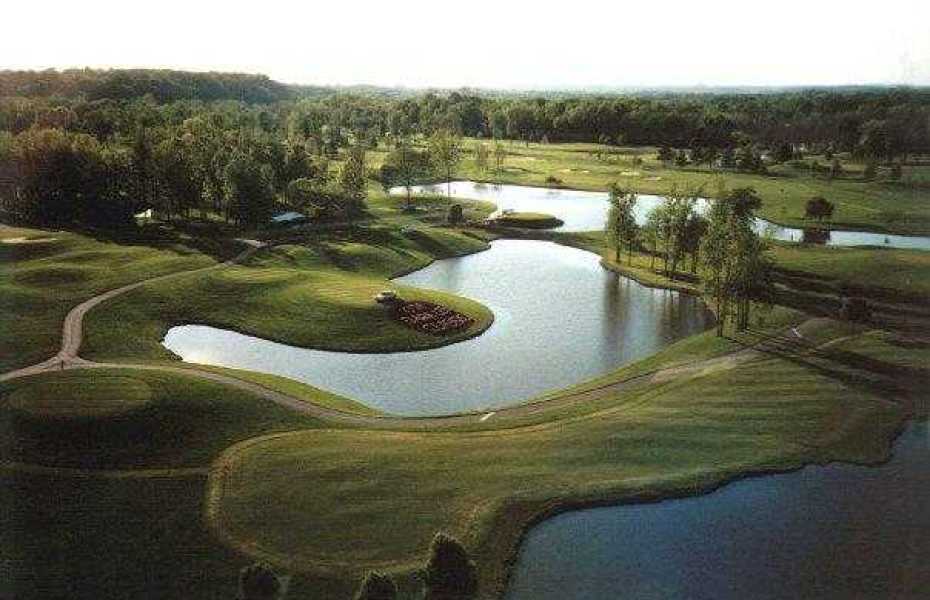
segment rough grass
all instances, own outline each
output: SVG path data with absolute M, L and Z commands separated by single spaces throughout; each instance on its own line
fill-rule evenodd
M 402 233 L 398 229 L 378 227 L 354 230 L 261 251 L 246 264 L 144 286 L 122 296 L 90 313 L 85 325 L 84 357 L 119 359 L 165 358 L 171 355 L 159 344 L 168 328 L 174 324 L 193 323 L 213 325 L 293 345 L 332 350 L 373 352 L 421 349 L 439 346 L 475 336 L 490 326 L 494 316 L 478 302 L 446 293 L 408 287 L 386 281 L 388 277 L 427 265 L 432 259 L 465 254 L 487 248 L 486 242 L 450 230 L 428 227 Z M 467 329 L 447 336 L 435 336 L 410 329 L 394 319 L 384 307 L 374 302 L 373 296 L 385 288 L 395 289 L 403 299 L 431 301 L 472 317 L 476 323 Z
M 195 377 L 127 369 L 89 369 L 49 373 L 0 383 L 0 455 L 4 460 L 58 467 L 101 469 L 203 467 L 230 444 L 271 431 L 285 431 L 318 425 L 314 419 L 287 410 L 247 392 L 233 389 Z M 104 402 L 106 411 L 94 410 Z
M 233 470 L 225 479 L 220 513 L 223 526 L 234 540 L 257 543 L 256 551 L 297 569 L 322 569 L 351 577 L 371 567 L 406 569 L 420 565 L 433 532 L 444 529 L 461 537 L 476 552 L 486 587 L 501 583 L 500 567 L 524 521 L 562 501 L 596 502 L 691 492 L 745 471 L 789 469 L 806 463 L 844 460 L 870 464 L 888 457 L 889 441 L 907 412 L 899 394 L 900 363 L 930 358 L 926 347 L 868 357 L 869 348 L 838 346 L 813 353 L 788 349 L 765 355 L 738 369 L 722 367 L 626 393 L 595 413 L 530 427 L 473 433 L 412 433 L 359 431 L 311 431 L 273 436 L 232 450 L 224 456 Z M 867 358 L 874 368 L 864 373 L 860 366 Z M 910 374 L 926 383 L 925 369 Z
M 84 234 L 9 227 L 0 225 L 0 372 L 38 362 L 55 354 L 59 347 L 62 321 L 70 308 L 98 293 L 140 280 L 164 274 L 206 266 L 230 255 L 236 243 L 186 238 L 168 231 L 144 230 L 122 239 L 97 238 Z M 4 239 L 24 238 L 38 240 L 33 243 L 2 243 Z

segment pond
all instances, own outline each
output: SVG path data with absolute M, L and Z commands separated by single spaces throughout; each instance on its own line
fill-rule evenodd
M 547 391 L 567 387 L 652 354 L 671 343 L 712 326 L 713 317 L 700 299 L 675 292 L 646 287 L 601 268 L 598 255 L 548 242 L 525 240 L 498 240 L 486 252 L 440 261 L 395 281 L 402 284 L 449 291 L 481 302 L 493 311 L 496 321 L 485 333 L 471 340 L 423 352 L 376 354 L 339 353 L 293 347 L 212 327 L 189 325 L 170 328 L 163 345 L 186 360 L 281 375 L 341 394 L 392 414 L 419 416 L 486 410 L 516 404 Z
M 510 600 L 600 600 L 606 598 L 723 600 L 805 598 L 926 598 L 930 585 L 930 571 L 924 558 L 930 554 L 930 431 L 926 422 L 912 424 L 897 441 L 893 460 L 878 469 L 837 464 L 735 482 L 707 495 L 652 504 L 627 505 L 570 512 L 550 519 L 531 529 L 523 543 L 506 598 Z
M 520 212 L 541 212 L 551 214 L 565 222 L 558 231 L 574 232 L 604 229 L 608 207 L 606 193 L 521 186 L 487 184 L 469 181 L 456 181 L 451 184 L 452 195 L 465 199 L 486 200 L 495 203 L 499 210 L 510 209 Z M 763 219 L 756 219 L 756 230 L 760 233 L 768 233 L 773 239 L 785 241 L 807 242 L 840 246 L 860 246 L 865 245 L 912 249 L 930 250 L 930 236 L 907 236 L 855 231 L 829 231 L 807 230 L 776 225 Z M 649 212 L 663 200 L 660 196 L 640 194 L 635 211 L 637 222 L 643 225 Z M 414 193 L 446 194 L 446 184 L 413 187 Z M 406 193 L 404 188 L 395 188 L 390 191 L 394 194 Z M 697 209 L 706 209 L 706 200 Z

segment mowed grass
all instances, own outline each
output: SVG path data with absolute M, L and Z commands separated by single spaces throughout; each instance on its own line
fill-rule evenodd
M 207 324 L 289 344 L 331 350 L 370 352 L 413 350 L 440 346 L 480 334 L 493 322 L 493 313 L 475 301 L 442 292 L 412 288 L 387 281 L 392 276 L 425 266 L 434 259 L 461 255 L 486 249 L 485 241 L 448 229 L 428 227 L 403 232 L 391 227 L 372 227 L 345 231 L 260 251 L 245 264 L 148 285 L 128 293 L 91 312 L 85 324 L 85 345 L 81 355 L 89 358 L 126 360 L 170 357 L 159 343 L 170 326 L 185 323 Z M 429 335 L 404 326 L 372 298 L 383 289 L 395 289 L 403 299 L 432 301 L 472 317 L 476 323 L 467 329 L 447 336 Z
M 87 369 L 49 373 L 0 383 L 0 456 L 3 460 L 55 467 L 103 469 L 205 467 L 229 445 L 260 434 L 318 426 L 317 420 L 283 408 L 248 392 L 235 389 L 197 377 L 130 369 Z
M 498 224 L 510 227 L 526 228 L 533 229 L 548 229 L 561 226 L 564 222 L 550 214 L 534 212 L 513 212 L 497 217 L 495 220 Z
M 925 183 L 930 166 L 905 166 L 902 181 L 862 180 L 863 165 L 843 160 L 845 176 L 830 181 L 821 177 L 812 177 L 808 169 L 781 165 L 770 167 L 768 175 L 716 171 L 707 167 L 669 168 L 656 159 L 656 149 L 649 147 L 613 148 L 609 160 L 597 160 L 592 152 L 609 150 L 606 146 L 594 144 L 528 144 L 510 141 L 504 144 L 509 153 L 501 173 L 477 169 L 472 152 L 467 152 L 456 177 L 488 181 L 548 187 L 546 179 L 551 176 L 562 180 L 558 187 L 587 190 L 605 190 L 613 181 L 641 193 L 666 194 L 674 188 L 703 188 L 706 196 L 713 197 L 717 190 L 717 180 L 722 177 L 730 188 L 754 187 L 763 199 L 762 216 L 772 221 L 791 226 L 811 225 L 804 217 L 805 202 L 814 196 L 822 196 L 836 204 L 836 210 L 828 226 L 836 228 L 876 230 L 908 234 L 930 234 L 930 190 Z M 384 156 L 383 152 L 372 153 L 372 162 L 376 165 Z M 823 165 L 829 163 L 818 155 L 807 160 L 818 160 Z M 472 148 L 476 140 L 467 140 L 467 147 Z
M 484 586 L 499 585 L 504 563 L 526 521 L 557 506 L 653 498 L 691 493 L 741 473 L 795 468 L 805 463 L 838 460 L 873 463 L 887 458 L 891 439 L 908 412 L 898 384 L 902 366 L 930 358 L 927 346 L 887 350 L 892 340 L 876 338 L 864 347 L 839 345 L 814 352 L 774 351 L 734 369 L 724 364 L 687 377 L 665 380 L 620 396 L 597 412 L 529 427 L 470 433 L 426 433 L 322 430 L 277 435 L 234 448 L 221 459 L 232 470 L 212 489 L 221 491 L 220 522 L 232 540 L 252 544 L 253 552 L 293 569 L 339 573 L 350 578 L 370 568 L 404 571 L 421 565 L 431 536 L 440 529 L 461 537 L 477 556 Z M 928 372 L 918 368 L 908 375 L 926 383 Z M 875 368 L 863 371 L 860 366 L 867 358 Z
M 99 293 L 147 278 L 211 265 L 233 253 L 237 245 L 231 242 L 193 239 L 152 230 L 119 240 L 99 239 L 76 233 L 7 227 L 0 224 L 0 372 L 36 363 L 53 355 L 59 350 L 62 320 L 73 306 Z
M 854 248 L 778 243 L 773 245 L 773 256 L 779 268 L 807 273 L 864 288 L 875 288 L 901 291 L 913 296 L 922 296 L 930 304 L 930 252 L 917 250 L 903 250 L 880 247 Z

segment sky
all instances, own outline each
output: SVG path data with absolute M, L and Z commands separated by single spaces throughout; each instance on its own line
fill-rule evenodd
M 835 1 L 819 0 L 764 2 L 718 0 L 666 1 L 576 0 L 559 2 L 498 0 L 430 1 L 413 0 L 251 1 L 162 0 L 155 2 L 92 0 L 5 0 L 0 11 L 0 69 L 95 68 L 164 68 L 262 73 L 282 82 L 306 84 L 361 84 L 414 87 L 551 88 L 680 86 L 823 85 L 877 83 L 930 85 L 930 0 Z

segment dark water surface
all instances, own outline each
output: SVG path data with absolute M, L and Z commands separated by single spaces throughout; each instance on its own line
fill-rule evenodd
M 699 299 L 667 290 L 651 289 L 601 268 L 597 255 L 548 242 L 521 240 L 494 241 L 490 250 L 473 255 L 440 261 L 396 281 L 403 284 L 449 291 L 480 301 L 494 312 L 495 322 L 484 334 L 471 340 L 436 349 L 410 353 L 358 354 L 302 349 L 212 327 L 192 325 L 174 327 L 165 335 L 164 346 L 188 361 L 239 368 L 285 376 L 350 397 L 388 412 L 403 415 L 434 415 L 490 409 L 519 403 L 544 392 L 575 384 L 654 353 L 672 342 L 709 328 L 714 318 Z
M 809 467 L 793 473 L 741 480 L 708 495 L 653 504 L 620 506 L 577 511 L 554 517 L 533 528 L 524 541 L 506 599 L 512 600 L 690 599 L 694 600 L 845 599 L 930 599 L 930 430 L 926 422 L 912 424 L 896 443 L 894 458 L 881 468 L 840 465 Z
M 564 190 L 512 185 L 496 185 L 465 181 L 456 181 L 451 184 L 452 195 L 462 198 L 494 202 L 499 209 L 549 213 L 561 219 L 565 224 L 557 230 L 571 232 L 597 230 L 604 228 L 608 206 L 606 192 Z M 823 236 L 814 236 L 818 243 L 840 246 L 857 246 L 866 245 L 913 249 L 930 250 L 930 236 L 907 236 L 855 231 L 844 231 L 834 230 Z M 805 242 L 805 230 L 776 225 L 762 219 L 756 219 L 756 230 L 761 233 L 767 232 L 774 240 Z M 635 211 L 638 223 L 644 223 L 648 212 L 662 201 L 662 197 L 641 193 Z M 446 184 L 413 187 L 415 193 L 446 193 Z M 394 188 L 391 193 L 398 194 L 406 193 L 404 188 Z

